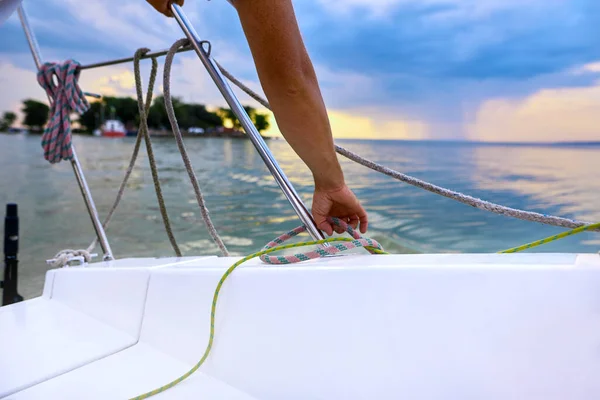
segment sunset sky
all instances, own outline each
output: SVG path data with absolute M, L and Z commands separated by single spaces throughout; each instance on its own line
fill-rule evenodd
M 294 4 L 307 46 L 315 64 L 336 138 L 508 141 L 600 141 L 600 1 L 593 0 L 296 0 Z M 45 59 L 57 61 L 72 58 L 84 63 L 131 55 L 138 47 L 165 48 L 182 35 L 175 21 L 162 17 L 141 0 L 24 0 Z M 202 37 L 211 41 L 215 58 L 252 88 L 260 90 L 250 53 L 234 9 L 224 0 L 186 0 L 186 11 Z M 44 100 L 44 95 L 35 80 L 33 63 L 17 18 L 13 17 L 0 27 L 0 111 L 18 110 L 21 99 L 32 97 Z M 187 101 L 219 106 L 224 104 L 196 57 L 192 53 L 178 56 L 174 70 L 173 93 Z M 109 95 L 134 95 L 131 64 L 83 72 L 81 83 L 84 90 Z M 240 96 L 245 104 L 257 105 L 245 96 Z

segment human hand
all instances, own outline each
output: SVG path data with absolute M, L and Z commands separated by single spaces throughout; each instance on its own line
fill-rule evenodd
M 181 6 L 183 6 L 185 0 L 145 0 L 150 4 L 158 11 L 162 13 L 167 16 L 172 17 L 172 14 L 170 10 L 170 5 L 171 3 L 175 3 Z
M 313 195 L 312 213 L 318 228 L 322 230 L 330 236 L 332 235 L 334 230 L 338 233 L 343 233 L 343 229 L 333 225 L 327 221 L 327 217 L 336 217 L 346 222 L 356 230 L 360 221 L 360 232 L 364 234 L 368 228 L 368 218 L 366 212 L 352 191 L 345 185 L 339 188 L 332 190 L 321 189 L 317 186 Z

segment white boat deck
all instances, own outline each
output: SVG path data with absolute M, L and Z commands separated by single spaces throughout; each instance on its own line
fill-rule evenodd
M 284 267 L 265 266 L 255 259 L 234 272 L 223 288 L 217 314 L 215 346 L 206 364 L 186 382 L 154 398 L 161 399 L 301 400 L 313 399 L 508 400 L 596 400 L 600 398 L 600 255 L 525 254 L 521 255 L 414 255 L 337 257 Z M 134 259 L 49 271 L 42 297 L 0 309 L 0 398 L 16 400 L 49 399 L 126 399 L 156 388 L 184 374 L 200 359 L 208 340 L 210 307 L 215 286 L 226 268 L 238 259 L 204 257 L 179 259 Z

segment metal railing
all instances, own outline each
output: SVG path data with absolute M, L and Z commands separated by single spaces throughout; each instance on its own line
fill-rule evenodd
M 285 174 L 281 169 L 273 155 L 224 77 L 220 71 L 211 55 L 203 47 L 200 37 L 179 5 L 172 3 L 171 10 L 175 18 L 211 77 L 233 112 L 236 116 L 269 170 L 301 221 L 305 224 L 310 235 L 316 240 L 324 239 L 322 232 L 318 229 L 314 220 Z
M 306 225 L 308 233 L 316 240 L 324 239 L 322 232 L 318 229 L 312 216 L 300 198 L 290 181 L 280 167 L 270 150 L 219 69 L 216 62 L 209 53 L 203 48 L 201 39 L 180 6 L 172 4 L 171 9 L 176 20 L 182 30 L 190 41 L 192 46 L 179 50 L 183 52 L 194 50 L 231 109 L 236 116 L 270 172 L 302 222 Z M 97 213 L 96 208 L 74 147 L 72 165 L 87 208 L 104 254 L 104 261 L 113 259 L 112 252 L 105 232 Z M 26 12 L 21 4 L 19 14 L 38 71 L 42 64 L 42 57 L 34 34 L 29 24 Z M 81 66 L 83 70 L 125 63 L 133 61 L 133 57 L 125 57 Z M 167 49 L 146 54 L 143 58 L 159 57 L 166 55 Z
M 74 145 L 72 145 L 73 156 L 71 163 L 73 169 L 87 209 L 92 221 L 93 226 L 104 254 L 103 261 L 109 261 L 114 259 L 110 245 L 104 229 L 98 215 L 95 204 L 80 163 Z M 37 69 L 39 70 L 43 64 L 41 53 L 34 33 L 30 25 L 27 14 L 22 4 L 18 8 L 18 14 L 28 42 Z

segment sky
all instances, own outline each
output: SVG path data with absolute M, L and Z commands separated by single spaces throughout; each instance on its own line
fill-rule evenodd
M 336 138 L 435 140 L 465 140 L 495 142 L 600 141 L 600 1 L 594 0 L 295 0 L 294 4 L 303 36 L 317 72 Z M 83 64 L 111 58 L 131 56 L 139 48 L 164 49 L 183 35 L 174 20 L 162 17 L 141 0 L 24 0 L 45 59 L 59 62 L 72 57 Z M 254 90 L 262 93 L 247 44 L 234 9 L 224 0 L 186 0 L 185 10 L 202 38 L 211 40 L 214 58 Z M 35 69 L 18 19 L 14 16 L 0 27 L 0 111 L 19 110 L 21 100 L 29 98 L 45 99 L 35 80 Z M 178 56 L 173 71 L 173 93 L 188 102 L 197 102 L 216 107 L 225 105 L 196 56 L 191 53 Z M 83 72 L 80 83 L 84 90 L 109 95 L 134 95 L 132 65 L 124 65 Z M 256 102 L 241 94 L 241 102 L 260 108 Z M 267 133 L 278 135 L 276 125 Z

